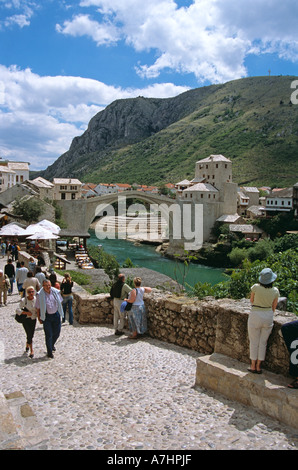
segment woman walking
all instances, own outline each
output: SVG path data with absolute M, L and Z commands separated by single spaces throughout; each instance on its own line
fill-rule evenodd
M 22 298 L 18 308 L 16 310 L 17 315 L 25 315 L 25 318 L 22 323 L 26 334 L 26 352 L 30 351 L 29 357 L 32 358 L 34 357 L 33 344 L 33 338 L 35 330 L 36 325 L 37 313 L 35 306 L 36 297 L 35 296 L 35 290 L 33 286 L 29 286 L 26 290 L 26 296 Z
M 62 305 L 64 314 L 64 317 L 62 321 L 64 324 L 66 317 L 66 313 L 68 307 L 69 319 L 69 324 L 73 326 L 73 313 L 72 308 L 73 298 L 72 294 L 73 282 L 69 273 L 65 273 L 64 278 L 60 286 L 63 299 Z
M 144 334 L 147 330 L 147 318 L 146 311 L 144 303 L 143 298 L 144 293 L 149 293 L 153 290 L 149 287 L 141 287 L 142 278 L 136 277 L 134 281 L 135 288 L 131 291 L 128 299 L 126 299 L 128 303 L 132 303 L 133 304 L 131 309 L 128 313 L 128 317 L 131 334 L 129 337 L 131 339 L 136 339 L 140 335 Z
M 277 276 L 270 268 L 266 268 L 261 271 L 258 284 L 254 284 L 251 289 L 251 296 L 250 301 L 252 306 L 248 321 L 248 332 L 250 344 L 250 353 L 251 365 L 248 370 L 253 373 L 262 373 L 261 364 L 265 359 L 267 344 L 268 339 L 273 327 L 273 317 L 278 302 L 279 292 L 277 288 L 272 286 Z

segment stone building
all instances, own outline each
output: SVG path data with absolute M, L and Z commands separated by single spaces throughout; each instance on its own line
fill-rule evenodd
M 211 231 L 216 221 L 224 216 L 237 215 L 237 184 L 232 182 L 232 161 L 221 155 L 210 155 L 209 157 L 196 162 L 195 177 L 192 181 L 184 180 L 176 185 L 177 191 L 177 202 L 181 204 L 191 203 L 192 204 L 199 204 L 203 205 L 203 241 L 207 241 L 210 237 Z
M 29 162 L 20 162 L 12 161 L 0 160 L 0 193 L 15 185 L 23 182 L 29 179 Z
M 272 216 L 278 213 L 286 212 L 290 212 L 293 208 L 293 195 L 294 191 L 293 186 L 289 188 L 279 189 L 272 190 L 266 197 L 265 210 L 267 216 Z
M 80 199 L 82 195 L 82 183 L 78 179 L 66 178 L 53 178 L 54 190 L 54 200 L 73 200 Z

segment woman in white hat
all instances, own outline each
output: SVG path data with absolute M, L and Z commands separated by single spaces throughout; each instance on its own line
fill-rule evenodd
M 266 268 L 261 271 L 259 278 L 259 283 L 255 284 L 251 287 L 251 296 L 250 301 L 252 306 L 248 321 L 248 332 L 250 344 L 250 355 L 251 365 L 248 370 L 253 373 L 262 373 L 261 364 L 265 359 L 267 344 L 268 339 L 273 327 L 273 317 L 278 302 L 279 292 L 277 288 L 272 286 L 277 276 L 270 268 Z

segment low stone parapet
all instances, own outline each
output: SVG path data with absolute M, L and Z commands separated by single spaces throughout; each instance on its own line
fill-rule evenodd
M 203 300 L 177 296 L 154 289 L 151 293 L 144 296 L 145 303 L 148 315 L 148 331 L 150 336 L 161 340 L 194 350 L 200 353 L 209 355 L 213 353 L 218 353 L 245 363 L 249 363 L 249 343 L 247 329 L 247 322 L 250 309 L 249 300 L 245 299 L 238 301 L 230 299 L 223 299 L 217 300 L 210 298 Z M 104 325 L 113 324 L 113 304 L 108 294 L 91 295 L 77 285 L 74 289 L 74 312 L 78 321 L 82 324 L 94 323 Z M 285 323 L 298 318 L 293 313 L 277 311 L 274 320 L 274 326 L 268 342 L 266 358 L 263 367 L 270 371 L 284 375 L 288 375 L 289 355 L 280 332 L 281 326 Z

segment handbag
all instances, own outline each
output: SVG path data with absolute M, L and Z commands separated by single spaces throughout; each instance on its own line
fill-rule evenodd
M 25 315 L 21 314 L 15 314 L 15 320 L 19 323 L 24 323 L 24 321 L 26 317 Z
M 124 310 L 126 311 L 130 311 L 132 309 L 133 303 L 127 302 L 127 305 L 126 305 Z M 136 291 L 137 293 L 137 289 L 135 289 Z
M 125 301 L 123 302 L 122 303 L 120 309 L 121 312 L 126 311 L 130 311 L 132 309 L 133 303 Z
M 133 304 L 128 302 L 126 302 L 126 305 L 124 309 L 126 311 L 130 311 L 132 307 Z
M 22 314 L 17 314 L 16 312 L 15 316 L 15 320 L 19 323 L 23 324 L 26 318 L 27 318 L 27 314 L 26 316 Z M 26 308 L 27 300 L 26 298 L 25 302 L 25 306 L 22 309 L 23 311 L 28 312 L 30 311 Z

